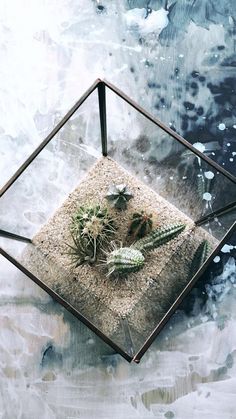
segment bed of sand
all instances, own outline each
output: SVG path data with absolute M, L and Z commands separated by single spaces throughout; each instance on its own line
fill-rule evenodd
M 189 272 L 192 257 L 196 249 L 203 239 L 207 239 L 214 248 L 217 243 L 216 239 L 200 228 L 196 228 L 192 220 L 129 173 L 110 158 L 104 156 L 98 160 L 78 186 L 68 197 L 63 204 L 33 238 L 33 246 L 29 246 L 22 256 L 25 263 L 32 270 L 50 287 L 85 316 L 110 337 L 115 335 L 116 340 L 123 341 L 127 332 L 127 320 L 133 336 L 137 332 L 136 338 L 142 340 L 142 336 L 148 332 L 149 328 L 158 323 L 190 279 Z M 115 237 L 118 242 L 126 244 L 128 227 L 133 213 L 143 210 L 149 214 L 153 214 L 153 228 L 167 224 L 179 222 L 186 224 L 186 229 L 176 238 L 164 245 L 148 253 L 144 267 L 138 272 L 129 274 L 126 278 L 115 280 L 111 277 L 107 277 L 105 267 L 100 264 L 92 266 L 85 264 L 72 269 L 67 243 L 71 243 L 70 229 L 72 216 L 80 205 L 100 204 L 102 206 L 109 206 L 105 197 L 109 187 L 113 183 L 117 184 L 125 183 L 135 197 L 129 201 L 127 210 L 121 211 L 110 208 L 110 213 L 114 219 L 118 228 Z

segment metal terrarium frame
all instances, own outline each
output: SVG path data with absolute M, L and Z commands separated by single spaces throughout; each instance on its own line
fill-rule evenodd
M 0 192 L 1 198 L 6 192 L 44 148 L 54 137 L 93 92 L 97 89 L 98 95 L 101 134 L 102 156 L 108 156 L 107 136 L 106 88 L 112 91 L 142 115 L 184 146 L 214 169 L 236 185 L 236 178 L 231 174 L 189 143 L 182 137 L 170 128 L 154 117 L 124 93 L 108 81 L 97 79 L 93 84 L 81 97 L 45 139 L 41 143 L 2 188 Z M 193 277 L 158 324 L 137 353 L 132 356 L 127 353 L 108 337 L 81 313 L 31 272 L 27 269 L 18 261 L 2 248 L 0 248 L 0 253 L 60 303 L 114 349 L 129 361 L 139 362 L 142 357 L 171 316 L 180 305 L 183 300 L 190 291 L 222 247 L 236 230 L 236 220 L 210 256 Z M 229 204 L 194 221 L 196 226 L 200 226 L 211 220 L 228 212 L 236 209 L 236 200 Z M 6 238 L 25 242 L 32 243 L 30 238 L 15 234 L 5 230 L 1 229 L 0 236 Z

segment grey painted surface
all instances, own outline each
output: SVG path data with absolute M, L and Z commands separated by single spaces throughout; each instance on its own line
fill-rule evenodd
M 210 156 L 229 170 L 235 172 L 234 156 L 235 150 L 235 21 L 236 7 L 233 1 L 196 1 L 178 0 L 168 4 L 169 11 L 164 11 L 165 1 L 116 1 L 61 0 L 49 2 L 32 1 L 23 3 L 2 1 L 0 7 L 1 55 L 0 88 L 1 184 L 7 179 L 96 77 L 105 77 L 121 88 L 151 112 L 176 129 L 193 143 L 202 142 Z M 195 291 L 192 308 L 177 314 L 138 365 L 130 365 L 97 338 L 28 279 L 2 258 L 0 268 L 0 417 L 4 419 L 59 418 L 155 418 L 236 419 L 235 385 L 236 379 L 235 360 L 236 346 L 235 271 L 234 248 L 226 248 L 213 268 L 215 275 L 210 284 Z M 60 154 L 51 174 L 56 183 L 63 185 L 64 161 Z M 35 229 L 43 216 L 33 208 L 24 215 Z M 117 122 L 112 126 L 114 138 L 121 128 Z M 128 121 L 122 127 L 124 134 L 128 127 Z M 112 102 L 112 112 L 116 112 L 116 103 Z M 163 144 L 163 159 L 168 153 Z M 50 163 L 53 153 L 48 153 Z

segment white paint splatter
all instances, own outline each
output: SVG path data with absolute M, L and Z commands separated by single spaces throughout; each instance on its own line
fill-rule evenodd
M 203 153 L 205 150 L 206 149 L 204 144 L 200 143 L 201 142 L 197 142 L 192 145 L 198 150 Z
M 204 176 L 208 179 L 213 179 L 215 175 L 214 174 L 212 171 L 208 171 L 204 173 Z
M 230 251 L 231 249 L 232 251 L 233 247 L 234 246 L 226 244 L 222 247 L 221 252 L 224 253 L 229 253 Z
M 212 195 L 208 192 L 205 192 L 203 195 L 203 199 L 207 201 L 210 201 L 212 199 Z
M 224 131 L 226 127 L 224 123 L 220 123 L 218 126 L 219 130 L 223 131 L 223 129 Z
M 140 8 L 135 8 L 126 12 L 125 17 L 128 27 L 136 29 L 143 35 L 146 35 L 153 32 L 157 33 L 161 33 L 162 30 L 167 26 L 169 22 L 168 17 L 168 11 L 163 8 L 156 11 L 152 11 L 147 17 L 145 8 L 138 9 Z

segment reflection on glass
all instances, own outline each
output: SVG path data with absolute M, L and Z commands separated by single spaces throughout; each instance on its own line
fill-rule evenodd
M 229 210 L 222 213 L 217 216 L 215 216 L 210 219 L 205 221 L 203 220 L 201 224 L 202 228 L 203 228 L 219 240 L 223 240 L 222 239 L 233 224 L 236 220 L 236 206 L 235 206 L 230 209 Z

